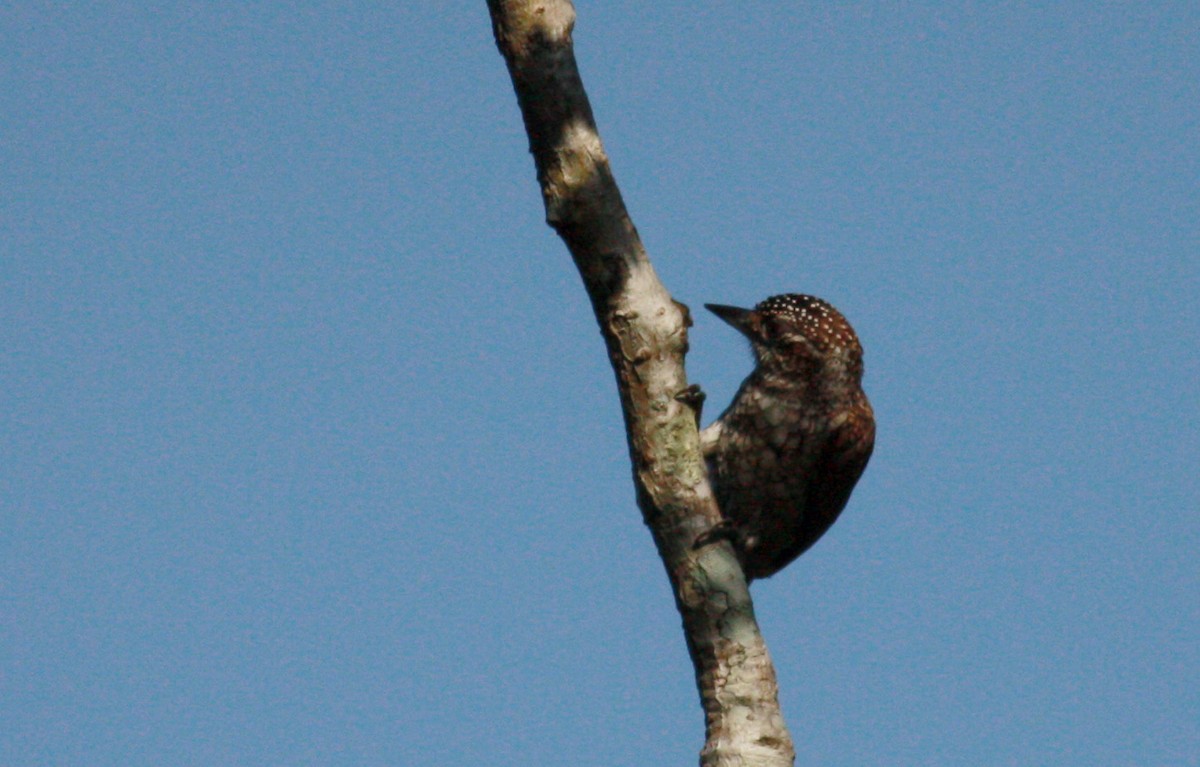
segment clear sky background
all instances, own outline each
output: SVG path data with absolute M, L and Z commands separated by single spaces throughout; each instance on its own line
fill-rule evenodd
M 635 505 L 614 383 L 586 298 L 565 249 L 546 225 L 513 92 L 481 1 L 446 3 L 9 3 L 0 13 L 0 757 L 7 767 L 233 765 L 693 765 L 703 740 L 701 711 L 667 581 Z M 753 589 L 801 765 L 1200 765 L 1200 7 L 1196 3 L 896 4 L 581 2 L 575 39 L 583 73 L 624 196 L 664 283 L 697 313 L 688 368 L 718 414 L 752 365 L 745 343 L 699 304 L 751 304 L 775 292 L 813 292 L 840 307 L 861 335 L 880 434 L 874 458 L 840 522 L 806 557 Z

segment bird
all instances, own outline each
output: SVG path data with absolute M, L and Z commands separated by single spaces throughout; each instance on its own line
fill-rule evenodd
M 722 518 L 721 522 L 697 540 L 697 546 L 719 539 L 730 540 L 748 582 L 772 576 L 809 549 L 837 520 L 872 455 L 875 437 L 875 416 L 863 388 L 863 350 L 857 335 L 843 315 L 826 301 L 810 295 L 786 294 L 768 297 L 751 309 L 708 303 L 705 307 L 749 339 L 757 363 L 721 416 L 700 433 L 701 448 Z

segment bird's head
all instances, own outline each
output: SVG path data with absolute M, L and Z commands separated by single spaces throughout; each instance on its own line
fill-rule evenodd
M 827 302 L 814 296 L 799 294 L 782 294 L 765 299 L 752 309 L 705 303 L 705 307 L 750 339 L 758 363 L 764 372 L 772 373 L 839 378 L 848 375 L 859 381 L 862 375 L 862 347 L 855 332 L 843 315 Z

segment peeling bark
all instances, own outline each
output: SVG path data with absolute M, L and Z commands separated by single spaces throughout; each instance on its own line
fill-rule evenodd
M 583 279 L 615 373 L 625 421 L 638 503 L 666 568 L 682 620 L 706 719 L 706 741 L 699 758 L 704 767 L 762 766 L 781 767 L 794 763 L 793 745 L 780 712 L 775 671 L 757 625 L 744 576 L 728 542 L 693 548 L 696 538 L 720 519 L 700 453 L 694 412 L 675 397 L 687 387 L 684 365 L 690 321 L 686 307 L 672 300 L 655 273 L 615 183 L 573 55 L 574 8 L 568 0 L 488 0 L 495 38 L 510 72 L 526 128 L 549 223 L 564 240 Z

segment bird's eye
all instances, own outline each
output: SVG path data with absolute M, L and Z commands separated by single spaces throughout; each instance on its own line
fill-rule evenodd
M 784 335 L 784 327 L 775 317 L 767 317 L 762 324 L 762 334 L 765 340 L 770 341 L 777 341 Z

